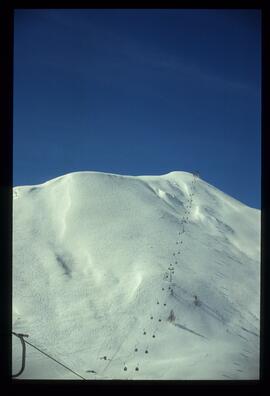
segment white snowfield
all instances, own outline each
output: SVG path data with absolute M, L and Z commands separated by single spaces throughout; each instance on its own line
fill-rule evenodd
M 95 172 L 81 172 L 68 174 L 40 185 L 14 187 L 13 254 L 13 331 L 30 335 L 26 340 L 86 379 L 144 379 L 148 380 L 259 379 L 260 285 L 260 211 L 246 206 L 190 173 L 177 171 L 160 176 L 125 176 Z M 20 379 L 76 379 L 80 378 L 27 344 L 26 353 L 26 367 Z M 20 372 L 22 353 L 20 340 L 13 335 L 13 374 Z M 171 310 L 176 318 L 168 321 Z

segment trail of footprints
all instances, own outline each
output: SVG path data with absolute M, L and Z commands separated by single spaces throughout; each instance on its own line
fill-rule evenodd
M 170 297 L 174 295 L 174 289 L 173 278 L 177 269 L 175 268 L 179 266 L 179 259 L 182 251 L 183 245 L 182 235 L 185 233 L 185 225 L 188 224 L 192 206 L 196 181 L 199 177 L 198 174 L 193 174 L 193 179 L 192 181 L 186 208 L 185 207 L 184 215 L 180 223 L 181 229 L 178 233 L 176 243 L 176 248 L 172 255 L 173 259 L 169 266 L 163 275 L 161 289 L 164 293 L 165 297 L 163 301 L 156 300 L 156 305 L 160 306 L 160 313 L 155 316 L 151 314 L 146 320 L 148 319 L 145 328 L 141 329 L 141 334 L 144 338 L 143 342 L 137 342 L 128 357 L 142 352 L 146 355 L 150 355 L 149 344 L 147 341 L 147 337 L 151 336 L 152 339 L 157 339 L 157 333 L 163 321 L 168 319 L 171 311 L 169 307 Z M 138 372 L 140 370 L 139 361 L 135 366 L 131 367 L 123 360 L 119 358 L 122 363 L 122 370 L 126 372 L 134 371 Z M 150 323 L 157 323 L 153 332 L 146 330 Z M 111 360 L 106 356 L 98 358 L 107 361 Z M 165 309 L 166 315 L 163 313 Z

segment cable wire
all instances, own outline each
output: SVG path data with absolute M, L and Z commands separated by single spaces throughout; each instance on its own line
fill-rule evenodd
M 82 376 L 71 369 L 65 365 L 54 358 L 37 347 L 28 341 L 24 340 L 24 342 L 28 344 L 37 350 L 44 355 L 57 363 L 77 376 L 84 380 L 86 380 L 86 378 L 82 377 Z M 11 333 L 17 336 L 19 336 L 15 333 L 13 332 Z

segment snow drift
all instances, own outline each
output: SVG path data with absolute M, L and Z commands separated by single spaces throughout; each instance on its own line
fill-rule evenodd
M 13 240 L 13 331 L 29 334 L 28 341 L 87 379 L 259 379 L 260 251 L 260 211 L 246 206 L 188 172 L 173 172 L 160 176 L 126 176 L 93 172 L 79 172 L 65 175 L 40 185 L 14 187 Z M 28 345 L 26 353 L 26 367 L 20 378 L 77 379 L 75 375 Z M 19 339 L 13 335 L 13 373 L 20 371 L 21 347 Z

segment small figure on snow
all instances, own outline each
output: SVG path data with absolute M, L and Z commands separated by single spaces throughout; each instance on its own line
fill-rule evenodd
M 197 307 L 198 306 L 200 305 L 200 301 L 199 301 L 197 296 L 195 294 L 194 297 L 194 303 Z
M 172 323 L 173 322 L 175 321 L 175 315 L 173 310 L 171 310 L 169 316 L 167 320 Z

